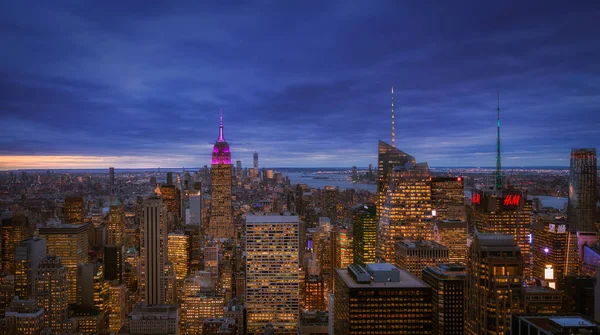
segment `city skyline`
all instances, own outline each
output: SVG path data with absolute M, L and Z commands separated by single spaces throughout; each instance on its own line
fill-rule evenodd
M 376 140 L 391 143 L 391 86 L 395 86 L 396 147 L 434 166 L 493 166 L 495 159 L 496 95 L 499 90 L 502 115 L 502 157 L 504 166 L 569 166 L 570 148 L 599 148 L 596 132 L 600 121 L 598 114 L 598 46 L 594 41 L 600 29 L 594 20 L 600 11 L 593 3 L 559 4 L 532 1 L 526 4 L 470 3 L 437 5 L 380 2 L 368 5 L 342 4 L 235 4 L 224 7 L 200 6 L 173 6 L 130 2 L 127 6 L 114 3 L 82 7 L 66 4 L 28 6 L 21 3 L 0 4 L 2 23 L 0 35 L 13 47 L 0 57 L 0 120 L 6 130 L 0 138 L 0 170 L 27 168 L 141 168 L 209 165 L 218 123 L 219 108 L 222 104 L 233 161 L 240 160 L 250 168 L 254 151 L 260 153 L 262 167 L 341 167 L 377 165 Z

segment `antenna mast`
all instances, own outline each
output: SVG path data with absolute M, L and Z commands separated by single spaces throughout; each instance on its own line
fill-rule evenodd
M 395 124 L 394 105 L 394 88 L 392 85 L 391 94 L 391 123 L 392 137 L 392 141 L 391 143 L 392 147 L 395 147 Z
M 497 118 L 497 150 L 496 163 L 495 184 L 495 188 L 496 190 L 500 190 L 502 188 L 503 184 L 501 166 L 501 153 L 500 130 L 500 106 L 499 93 L 498 91 L 498 95 Z

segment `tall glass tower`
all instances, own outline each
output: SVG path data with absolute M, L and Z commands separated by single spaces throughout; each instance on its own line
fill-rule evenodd
M 208 235 L 216 239 L 233 239 L 235 235 L 232 214 L 232 173 L 231 154 L 229 146 L 224 137 L 224 129 L 221 109 L 219 133 L 219 136 L 214 146 L 212 154 L 212 164 L 211 169 L 212 187 L 211 212 L 208 230 Z
M 570 164 L 569 194 L 568 203 L 568 220 L 577 231 L 596 231 L 595 223 L 596 219 L 597 175 L 597 167 L 596 148 L 590 149 L 572 149 Z

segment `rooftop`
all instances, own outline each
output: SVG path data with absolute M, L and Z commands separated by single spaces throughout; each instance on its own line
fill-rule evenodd
M 299 221 L 298 216 L 294 215 L 288 215 L 273 214 L 269 215 L 246 215 L 246 223 L 298 223 Z
M 388 271 L 392 270 L 390 266 L 399 272 L 400 281 L 386 282 L 388 281 L 381 282 L 357 283 L 350 274 L 347 269 L 336 269 L 336 271 L 349 288 L 424 288 L 429 287 L 417 277 L 405 270 L 397 268 L 390 264 L 386 263 L 374 263 L 367 266 L 375 265 L 375 271 Z M 384 265 L 377 265 L 382 264 Z
M 408 240 L 405 240 L 397 242 L 397 244 L 406 248 L 413 249 L 446 249 L 448 248 L 434 241 L 428 240 L 422 240 L 416 241 Z

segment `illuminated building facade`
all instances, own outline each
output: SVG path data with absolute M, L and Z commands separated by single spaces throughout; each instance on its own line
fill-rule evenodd
M 391 263 L 394 259 L 394 243 L 398 240 L 406 239 L 421 240 L 433 240 L 433 233 L 431 195 L 431 179 L 427 163 L 421 163 L 416 165 L 408 164 L 401 166 L 396 166 L 389 179 L 389 184 L 379 224 L 377 251 L 377 257 Z
M 196 294 L 183 297 L 181 305 L 181 322 L 183 330 L 182 334 L 187 334 L 191 335 L 200 334 L 203 332 L 203 323 L 205 319 L 223 317 L 225 304 L 223 296 L 217 294 L 213 291 L 203 291 L 201 290 L 196 292 Z
M 406 270 L 415 276 L 421 278 L 423 270 L 429 265 L 433 265 L 437 263 L 448 263 L 448 248 L 433 241 L 427 241 L 423 240 L 417 241 L 404 240 L 395 243 L 395 252 L 394 265 L 398 267 Z
M 298 216 L 286 215 L 269 215 L 259 216 L 247 215 L 246 220 L 246 288 L 247 325 L 247 335 L 263 334 L 265 325 L 269 323 L 273 324 L 277 334 L 296 334 L 299 314 L 299 223 Z
M 334 334 L 402 334 L 411 335 L 432 333 L 432 289 L 422 281 L 403 269 L 399 269 L 388 263 L 375 263 L 362 266 L 355 264 L 351 265 L 346 269 L 336 269 L 334 297 L 334 307 L 333 324 Z
M 555 314 L 561 312 L 562 308 L 562 298 L 563 292 L 544 286 L 525 286 L 523 289 L 523 309 L 525 314 Z
M 47 247 L 47 254 L 59 257 L 62 264 L 66 268 L 67 274 L 69 303 L 76 303 L 77 299 L 77 285 L 76 281 L 77 275 L 77 266 L 80 264 L 88 263 L 88 234 L 89 224 L 56 224 L 40 228 L 39 233 L 40 237 L 45 238 Z
M 432 288 L 432 305 L 433 323 L 432 321 L 433 334 L 456 335 L 460 335 L 464 334 L 464 291 L 465 281 L 467 274 L 467 268 L 462 264 L 452 263 L 448 264 L 441 263 L 424 268 L 422 274 L 422 280 Z
M 437 220 L 434 224 L 433 233 L 434 241 L 448 248 L 448 261 L 451 263 L 459 263 L 466 264 L 468 231 L 468 225 L 467 221 L 455 220 Z
M 211 199 L 211 211 L 209 225 L 207 234 L 212 237 L 218 239 L 233 239 L 235 236 L 232 213 L 232 175 L 231 154 L 229 146 L 224 138 L 222 112 L 221 112 L 219 132 L 219 136 L 214 146 L 212 154 L 211 177 L 212 182 Z
M 468 274 L 465 287 L 466 321 L 465 326 L 466 334 L 475 335 L 485 334 L 490 335 L 503 335 L 510 330 L 510 313 L 522 313 L 523 261 L 520 249 L 513 236 L 504 234 L 484 234 L 476 231 L 473 242 L 470 246 L 467 261 Z
M 116 246 L 109 246 L 104 246 L 104 271 L 105 279 L 110 281 L 115 280 L 119 282 L 123 282 L 124 278 L 125 264 L 124 258 L 125 250 L 122 245 Z
M 476 227 L 480 233 L 495 233 L 508 234 L 514 236 L 516 243 L 520 247 L 523 260 L 523 272 L 524 278 L 530 278 L 532 274 L 532 252 L 530 240 L 532 232 L 532 222 L 531 203 L 527 204 L 525 200 L 526 196 L 517 190 L 504 190 L 496 193 L 482 192 L 478 191 L 473 193 L 472 200 L 474 211 L 474 218 Z
M 42 259 L 47 256 L 46 252 L 47 248 L 45 239 L 41 239 L 37 237 L 30 237 L 20 242 L 15 248 L 15 295 L 19 297 L 23 300 L 34 299 L 35 297 L 35 286 L 38 267 Z
M 336 208 L 338 200 L 338 192 L 335 187 L 331 186 L 325 186 L 323 192 L 324 192 L 323 196 L 322 205 L 322 212 L 324 217 L 328 217 L 332 223 L 336 224 L 335 223 L 337 219 L 337 208 Z
M 377 228 L 376 207 L 372 204 L 358 205 L 353 211 L 353 228 L 354 236 L 353 240 L 354 258 L 354 263 L 362 265 L 375 262 L 375 254 L 377 242 Z
M 167 261 L 168 250 L 167 213 L 162 201 L 159 197 L 150 198 L 145 201 L 142 216 L 140 256 L 141 258 L 141 276 L 143 297 L 143 301 L 150 305 L 164 304 L 167 298 L 165 269 Z
M 383 210 L 383 205 L 385 201 L 389 184 L 389 177 L 395 166 L 410 163 L 416 166 L 416 161 L 414 157 L 380 140 L 378 141 L 378 173 L 377 196 L 377 218 L 379 221 Z
M 112 284 L 109 288 L 109 301 L 108 305 L 110 313 L 108 319 L 109 324 L 108 327 L 109 332 L 113 333 L 117 333 L 125 323 L 126 321 L 128 309 L 127 298 L 127 287 L 123 284 Z
M 349 265 L 353 263 L 354 259 L 353 239 L 354 239 L 352 231 L 345 227 L 338 227 L 334 229 L 334 246 L 335 250 L 334 257 L 334 263 L 333 268 L 345 268 Z
M 431 181 L 431 193 L 432 207 L 436 214 L 436 220 L 466 220 L 464 202 L 464 179 L 461 177 L 433 177 Z
M 190 261 L 190 236 L 185 234 L 182 232 L 174 232 L 168 234 L 168 261 L 172 263 L 177 283 L 178 289 L 181 289 L 185 280 L 189 272 L 188 266 Z
M 125 215 L 123 206 L 118 199 L 115 199 L 111 205 L 108 216 L 108 245 L 122 245 L 124 241 L 125 230 Z
M 181 195 L 179 190 L 174 184 L 169 183 L 161 185 L 160 189 L 162 197 L 163 202 L 168 213 L 172 215 L 179 216 L 180 214 L 180 207 L 181 203 L 180 199 Z
M 179 309 L 177 305 L 155 305 L 137 304 L 128 315 L 129 335 L 140 334 L 148 335 L 152 334 L 175 335 L 179 335 L 179 322 L 180 320 Z
M 313 236 L 314 255 L 315 255 L 320 268 L 320 274 L 324 280 L 327 291 L 332 289 L 333 256 L 332 241 L 332 226 L 329 218 L 325 217 L 319 217 L 319 224 Z
M 567 215 L 569 221 L 577 231 L 596 232 L 597 190 L 597 166 L 596 149 L 573 149 L 571 153 L 569 187 L 568 211 Z
M 83 224 L 85 216 L 85 205 L 83 197 L 67 197 L 64 201 L 64 211 L 65 223 L 70 224 Z
M 16 215 L 11 212 L 6 213 L 2 213 L 0 229 L 0 255 L 1 269 L 6 272 L 13 273 L 14 269 L 14 265 L 15 247 L 19 242 L 25 238 L 27 234 L 26 227 L 27 220 L 25 216 L 21 215 Z
M 0 333 L 5 334 L 34 335 L 42 334 L 44 327 L 44 309 L 39 307 L 35 299 L 29 300 L 15 298 L 7 308 L 4 320 L 0 325 Z
M 570 224 L 564 221 L 554 221 L 556 222 L 537 223 L 533 239 L 533 276 L 538 279 L 547 280 L 554 289 L 555 281 L 563 279 L 566 276 L 578 274 L 579 261 L 578 257 L 576 232 L 568 228 Z
M 322 277 L 318 275 L 307 275 L 304 281 L 303 307 L 305 310 L 316 311 L 321 311 L 325 310 L 324 282 Z
M 63 328 L 63 323 L 68 319 L 68 310 L 69 298 L 68 294 L 67 269 L 61 262 L 60 258 L 56 256 L 48 256 L 41 261 L 38 268 L 36 288 L 37 294 L 37 302 L 39 306 L 43 307 L 44 311 L 44 318 L 46 326 L 58 331 Z
M 575 334 L 600 334 L 600 324 L 582 316 L 577 314 L 559 314 L 550 315 L 520 315 L 516 314 L 511 316 L 511 335 L 530 334 L 550 335 Z

